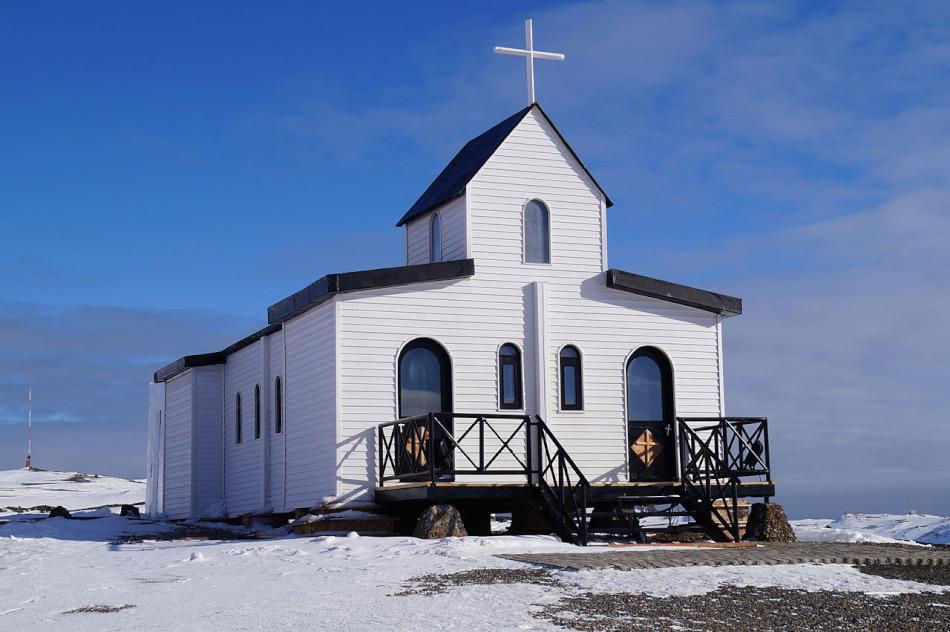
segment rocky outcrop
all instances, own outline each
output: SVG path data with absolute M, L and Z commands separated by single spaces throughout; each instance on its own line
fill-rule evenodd
M 772 542 L 795 542 L 797 539 L 782 506 L 778 504 L 755 503 L 751 507 L 746 528 L 745 539 Z
M 49 518 L 55 518 L 59 517 L 62 518 L 71 519 L 71 514 L 65 507 L 61 506 L 55 506 L 49 513 Z
M 140 518 L 140 512 L 138 508 L 133 505 L 125 504 L 120 507 L 120 516 L 134 518 Z
M 417 521 L 413 535 L 418 538 L 427 539 L 432 539 L 448 537 L 463 537 L 467 535 L 460 512 L 454 507 L 450 505 L 435 505 L 429 507 L 422 512 Z

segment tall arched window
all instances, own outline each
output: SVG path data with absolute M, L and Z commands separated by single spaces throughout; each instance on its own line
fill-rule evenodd
M 398 365 L 398 405 L 400 417 L 409 417 L 434 412 L 452 412 L 451 381 L 451 370 L 448 355 L 443 347 L 431 339 L 421 338 L 412 341 L 404 347 L 400 355 Z
M 565 346 L 560 353 L 560 398 L 561 410 L 583 410 L 583 403 L 582 372 L 581 354 L 575 346 Z
M 274 416 L 275 424 L 275 433 L 281 433 L 282 431 L 283 414 L 282 395 L 282 381 L 279 375 L 275 379 L 275 394 L 274 398 L 275 406 Z
M 241 394 L 237 392 L 235 400 L 235 431 L 236 443 L 239 444 L 242 442 L 242 422 L 241 399 Z
M 254 392 L 254 431 L 255 439 L 259 439 L 261 435 L 261 392 L 260 385 L 256 384 Z
M 631 357 L 626 366 L 628 443 L 630 452 L 629 465 L 630 478 L 635 481 L 652 480 L 671 480 L 675 475 L 674 471 L 675 465 L 673 437 L 674 398 L 672 368 L 666 356 L 656 348 L 646 347 L 637 350 Z
M 441 222 L 440 213 L 434 213 L 430 221 L 430 232 L 429 236 L 430 254 L 430 262 L 437 262 L 442 260 L 442 245 Z
M 531 200 L 526 205 L 524 211 L 524 259 L 526 263 L 550 263 L 550 222 L 549 211 L 546 205 L 538 200 Z
M 499 403 L 501 409 L 507 409 L 518 410 L 523 408 L 521 355 L 519 350 L 514 344 L 506 343 L 499 349 Z

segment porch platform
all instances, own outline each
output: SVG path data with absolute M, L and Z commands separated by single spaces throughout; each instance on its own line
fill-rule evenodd
M 536 498 L 537 488 L 524 483 L 450 482 L 425 482 L 393 483 L 374 489 L 375 501 L 382 505 L 404 502 L 502 501 L 511 501 Z M 678 496 L 684 493 L 684 484 L 676 481 L 660 482 L 590 482 L 590 501 L 614 500 L 620 497 Z M 739 498 L 762 498 L 775 496 L 775 481 L 744 481 L 737 490 Z

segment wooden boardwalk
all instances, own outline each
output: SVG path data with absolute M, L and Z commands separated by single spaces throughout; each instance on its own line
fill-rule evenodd
M 774 565 L 785 564 L 820 564 L 950 566 L 950 549 L 878 544 L 834 543 L 803 543 L 764 543 L 755 547 L 708 547 L 681 549 L 619 548 L 603 552 L 581 553 L 500 554 L 501 558 L 567 570 L 630 570 L 698 566 Z

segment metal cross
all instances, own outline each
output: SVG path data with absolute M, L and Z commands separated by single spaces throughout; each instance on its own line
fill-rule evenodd
M 526 57 L 527 67 L 528 91 L 529 105 L 535 103 L 534 62 L 534 58 L 563 61 L 566 55 L 559 53 L 555 53 L 536 51 L 533 48 L 533 35 L 532 20 L 528 18 L 525 22 L 525 29 L 526 49 L 518 49 L 498 46 L 494 47 L 494 52 L 498 54 L 521 56 Z

